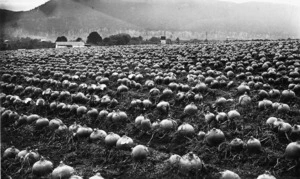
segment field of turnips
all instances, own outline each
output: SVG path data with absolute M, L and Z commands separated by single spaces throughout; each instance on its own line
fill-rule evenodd
M 224 42 L 200 44 L 124 46 L 6 51 L 1 52 L 0 78 L 1 124 L 1 179 L 11 178 L 93 179 L 124 178 L 183 178 L 260 179 L 299 178 L 300 172 L 300 41 L 290 40 L 288 41 L 262 41 Z

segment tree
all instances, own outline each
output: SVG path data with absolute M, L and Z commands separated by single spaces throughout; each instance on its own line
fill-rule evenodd
M 160 43 L 160 38 L 156 37 L 152 37 L 148 40 L 152 43 L 156 43 L 154 44 Z
M 178 43 L 179 45 L 180 41 L 179 37 L 178 36 L 176 39 L 176 43 Z
M 131 40 L 131 36 L 129 34 L 121 33 L 122 34 L 118 34 L 112 35 L 103 39 L 103 44 L 108 45 L 124 45 L 129 44 L 129 43 Z
M 140 44 L 142 43 L 142 37 L 140 36 L 138 37 L 131 37 L 130 42 L 130 44 L 135 44 L 133 45 Z
M 102 42 L 102 38 L 98 33 L 94 31 L 95 32 L 91 32 L 87 38 L 87 43 L 94 44 L 94 45 L 98 45 Z
M 143 37 L 141 36 L 138 37 L 140 41 L 143 41 Z
M 8 50 L 25 49 L 30 49 L 47 48 L 54 48 L 55 46 L 55 44 L 50 41 L 42 41 L 39 39 L 32 39 L 28 37 L 24 38 L 23 37 L 21 38 L 13 38 L 8 41 L 6 41 L 2 39 L 0 39 L 0 50 Z
M 166 43 L 168 44 L 172 44 L 172 40 L 170 39 L 166 39 Z
M 68 41 L 66 37 L 64 36 L 59 36 L 61 37 L 57 37 L 56 42 L 67 42 Z
M 83 41 L 83 39 L 79 37 L 74 41 L 79 42 Z
M 131 36 L 128 34 L 127 34 L 123 33 L 125 34 L 120 34 L 122 37 L 124 41 L 124 45 L 128 44 L 130 42 Z
M 110 38 L 109 37 L 105 37 L 103 40 L 103 43 L 106 45 L 110 45 Z
M 120 34 L 112 35 L 108 38 L 110 38 L 110 44 L 113 45 L 125 45 L 129 43 L 131 39 L 131 36 L 128 34 L 122 33 Z

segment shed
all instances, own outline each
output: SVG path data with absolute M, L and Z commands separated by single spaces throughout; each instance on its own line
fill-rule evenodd
M 161 44 L 166 44 L 167 43 L 166 40 L 166 36 L 161 36 Z

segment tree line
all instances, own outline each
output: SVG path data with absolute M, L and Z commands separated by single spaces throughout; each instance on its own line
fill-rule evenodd
M 88 44 L 96 46 L 99 45 L 105 46 L 118 45 L 129 45 L 150 44 L 159 44 L 160 42 L 160 37 L 153 37 L 149 39 L 144 39 L 140 36 L 136 37 L 131 37 L 129 34 L 123 33 L 112 35 L 108 37 L 102 38 L 98 33 L 94 31 L 95 32 L 91 32 L 85 40 L 80 37 L 74 40 L 69 41 L 85 42 Z M 57 41 L 53 42 L 49 41 L 44 41 L 40 39 L 34 39 L 27 37 L 26 38 L 22 37 L 23 38 L 15 37 L 8 37 L 5 40 L 2 36 L 0 39 L 0 50 L 5 50 L 28 49 L 51 48 L 55 48 L 55 42 L 61 42 L 67 42 L 68 41 L 67 37 L 63 36 L 59 36 L 56 40 Z M 173 43 L 171 39 L 167 39 L 167 43 L 169 44 L 174 43 L 179 43 L 180 41 L 178 37 Z
M 44 41 L 40 39 L 32 39 L 28 37 L 25 38 L 9 38 L 9 40 L 6 40 L 2 38 L 0 40 L 0 50 L 8 50 L 25 49 L 31 49 L 48 48 L 54 48 L 56 44 L 50 41 Z
M 129 34 L 123 33 L 112 35 L 108 37 L 102 38 L 98 32 L 94 31 L 89 34 L 86 40 L 86 43 L 92 45 L 128 45 L 147 44 L 159 44 L 160 42 L 160 37 L 153 37 L 149 39 L 144 40 L 143 37 L 139 36 L 140 37 L 131 37 Z M 59 36 L 61 37 L 57 37 L 56 42 L 64 42 L 68 41 L 66 37 L 64 36 Z M 83 39 L 79 37 L 75 40 L 71 40 L 74 41 L 83 41 Z M 167 43 L 172 43 L 171 39 L 167 39 Z M 177 37 L 176 42 L 179 43 L 179 38 L 178 39 Z

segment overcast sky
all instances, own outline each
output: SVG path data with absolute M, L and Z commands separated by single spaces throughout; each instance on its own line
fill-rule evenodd
M 49 0 L 0 0 L 0 9 L 6 9 L 16 11 L 27 11 L 32 9 L 48 1 Z M 221 0 L 224 1 L 228 1 L 240 3 L 245 2 L 254 1 L 265 2 L 282 3 L 287 4 L 296 5 L 300 6 L 300 0 Z M 167 0 L 161 0 L 164 1 L 169 1 Z M 173 1 L 175 0 L 171 0 Z
M 287 4 L 296 5 L 300 6 L 300 0 L 221 0 L 224 1 L 229 1 L 239 3 L 247 2 L 251 1 L 258 2 L 265 2 L 280 3 Z
M 6 9 L 16 11 L 25 11 L 30 10 L 34 8 L 43 4 L 49 0 L 0 0 L 0 8 L 2 9 Z

